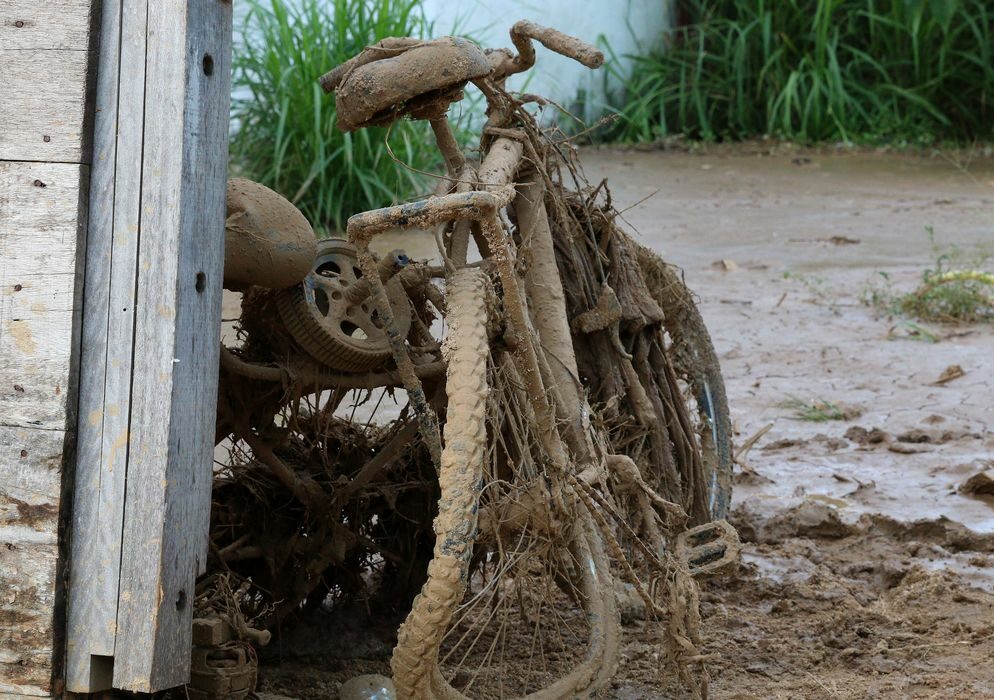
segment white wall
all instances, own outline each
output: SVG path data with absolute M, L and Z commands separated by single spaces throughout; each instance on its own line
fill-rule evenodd
M 671 26 L 674 0 L 546 0 L 542 2 L 534 0 L 422 0 L 426 16 L 434 23 L 434 35 L 455 33 L 471 37 L 486 47 L 511 47 L 508 31 L 516 20 L 528 19 L 595 43 L 608 55 L 607 46 L 617 55 L 624 68 L 629 62 L 623 57 L 660 45 L 663 33 Z M 511 79 L 510 88 L 519 89 L 526 85 L 528 90 L 548 97 L 571 108 L 579 92 L 586 91 L 597 104 L 603 101 L 606 69 L 593 71 L 539 47 L 537 67 L 528 73 Z M 235 2 L 234 31 L 239 32 L 246 9 L 244 3 Z
M 544 0 L 463 0 L 457 3 L 450 0 L 423 0 L 424 13 L 434 25 L 433 35 L 457 34 L 470 37 L 485 47 L 513 47 L 507 31 L 521 18 L 557 29 L 595 44 L 610 58 L 612 52 L 617 57 L 620 69 L 625 72 L 630 63 L 625 54 L 639 54 L 661 45 L 664 33 L 672 26 L 674 0 Z M 584 113 L 577 115 L 587 119 L 600 116 L 605 99 L 605 85 L 613 84 L 606 67 L 595 71 L 538 46 L 538 59 L 535 68 L 510 80 L 508 85 L 515 90 L 523 89 L 549 98 L 574 111 L 577 107 L 576 98 L 583 91 L 589 96 Z M 242 28 L 247 5 L 235 2 L 234 26 L 236 34 Z M 245 96 L 236 86 L 236 97 Z M 283 0 L 291 5 L 298 0 Z
M 523 0 L 464 0 L 456 4 L 450 0 L 424 0 L 424 9 L 429 19 L 435 22 L 435 34 L 457 33 L 470 36 L 486 47 L 511 47 L 508 31 L 516 20 L 528 19 L 595 43 L 607 54 L 607 44 L 626 67 L 624 55 L 638 53 L 661 43 L 663 33 L 671 26 L 673 0 L 546 0 L 542 2 Z M 588 92 L 595 101 L 603 101 L 604 69 L 593 71 L 539 47 L 536 68 L 524 75 L 511 79 L 510 86 L 517 90 L 527 85 L 527 91 L 545 96 L 570 107 L 580 91 Z

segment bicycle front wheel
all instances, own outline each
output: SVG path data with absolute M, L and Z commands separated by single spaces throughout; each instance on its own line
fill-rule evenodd
M 513 362 L 505 352 L 490 352 L 485 334 L 485 277 L 476 270 L 459 270 L 447 283 L 448 367 L 446 415 L 434 557 L 428 568 L 428 578 L 401 628 L 391 664 L 399 700 L 526 698 L 530 700 L 562 700 L 581 698 L 607 684 L 616 664 L 620 633 L 610 569 L 600 535 L 582 501 L 551 468 L 537 438 L 529 404 Z

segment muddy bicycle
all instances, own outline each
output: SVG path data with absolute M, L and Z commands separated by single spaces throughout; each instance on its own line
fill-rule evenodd
M 583 697 L 604 688 L 616 670 L 621 634 L 618 591 L 636 596 L 644 615 L 667 620 L 661 629 L 684 681 L 699 694 L 702 686 L 694 576 L 718 570 L 735 558 L 735 533 L 724 522 L 731 486 L 730 424 L 719 367 L 704 324 L 679 273 L 620 229 L 605 186 L 587 186 L 569 138 L 541 126 L 528 108 L 542 99 L 507 91 L 505 79 L 533 67 L 536 42 L 594 69 L 604 61 L 597 49 L 557 31 L 521 21 L 510 30 L 515 50 L 484 50 L 460 38 L 383 40 L 321 78 L 323 88 L 335 92 L 339 128 L 349 131 L 408 118 L 429 120 L 445 167 L 432 197 L 349 218 L 347 238 L 320 241 L 307 275 L 298 284 L 270 281 L 265 271 L 238 277 L 244 293 L 241 348 L 223 349 L 217 436 L 241 456 L 217 479 L 212 544 L 218 566 L 256 587 L 239 605 L 264 627 L 308 607 L 359 598 L 390 608 L 402 619 L 390 662 L 399 698 L 515 697 L 536 700 Z M 463 154 L 445 116 L 472 83 L 488 103 L 477 163 Z M 402 397 L 401 415 L 382 428 L 358 424 L 339 410 L 357 394 L 370 401 L 373 391 Z M 438 261 L 415 261 L 400 249 L 377 257 L 370 245 L 383 232 L 399 230 L 435 240 Z M 284 207 L 261 194 L 232 213 L 237 218 L 256 206 Z M 285 502 L 277 506 L 265 488 L 278 488 Z

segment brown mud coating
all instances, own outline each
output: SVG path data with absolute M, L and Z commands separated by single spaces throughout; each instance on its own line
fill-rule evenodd
M 901 321 L 877 314 L 859 302 L 860 292 L 884 270 L 901 290 L 912 290 L 935 255 L 922 226 L 934 225 L 938 241 L 968 249 L 991 244 L 994 228 L 994 163 L 963 152 L 924 156 L 801 150 L 788 146 L 748 145 L 697 154 L 603 150 L 582 154 L 591 182 L 608 175 L 619 211 L 659 192 L 623 215 L 640 230 L 636 238 L 681 267 L 697 293 L 723 367 L 739 446 L 770 422 L 775 425 L 744 458 L 750 474 L 737 468 L 732 520 L 742 535 L 745 560 L 735 576 L 710 582 L 702 590 L 704 652 L 712 655 L 710 697 L 740 700 L 994 697 L 994 497 L 960 495 L 956 487 L 984 468 L 994 448 L 991 358 L 994 334 L 988 326 L 932 327 L 943 339 L 934 344 L 900 339 Z M 359 622 L 316 623 L 283 641 L 283 663 L 261 668 L 262 690 L 297 698 L 335 698 L 341 682 L 365 671 L 389 674 L 390 632 L 372 640 Z M 606 697 L 621 700 L 684 696 L 678 688 L 659 685 L 659 629 L 626 614 L 621 666 Z M 861 410 L 846 420 L 814 424 L 795 420 L 780 404 L 789 396 L 840 401 Z M 950 364 L 961 364 L 966 375 L 941 387 L 931 385 Z M 434 246 L 426 239 L 423 248 L 407 245 L 412 258 L 431 257 Z M 385 251 L 412 237 L 388 234 L 379 243 Z M 712 265 L 722 259 L 738 263 L 732 272 Z M 840 246 L 832 237 L 860 241 Z M 785 279 L 784 271 L 806 276 Z
M 337 93 L 337 127 L 346 132 L 374 125 L 386 125 L 405 115 L 418 119 L 435 120 L 444 117 L 450 103 L 462 98 L 462 88 L 469 82 L 477 82 L 487 77 L 497 83 L 514 73 L 522 72 L 534 66 L 536 56 L 533 40 L 592 69 L 600 67 L 604 61 L 603 53 L 586 42 L 528 21 L 518 21 L 509 32 L 519 55 L 504 49 L 482 51 L 476 44 L 458 37 L 448 37 L 427 41 L 403 37 L 385 39 L 365 49 L 359 54 L 321 77 L 319 82 L 325 91 Z
M 482 50 L 467 40 L 452 37 L 406 45 L 404 39 L 392 40 L 404 47 L 403 55 L 379 46 L 368 47 L 360 55 L 338 68 L 321 81 L 325 89 L 336 89 L 337 126 L 344 131 L 351 131 L 371 125 L 389 124 L 402 114 L 442 116 L 466 82 L 484 77 L 490 73 L 490 65 Z
M 711 664 L 711 697 L 745 700 L 773 698 L 969 698 L 993 696 L 994 582 L 994 498 L 963 496 L 956 488 L 987 465 L 994 450 L 993 335 L 990 326 L 930 326 L 941 339 L 938 343 L 896 339 L 907 332 L 904 320 L 880 314 L 862 304 L 859 297 L 886 271 L 898 291 L 913 291 L 936 256 L 924 227 L 933 226 L 937 244 L 994 253 L 994 162 L 968 152 L 896 154 L 799 149 L 785 145 L 747 144 L 692 153 L 604 150 L 582 154 L 589 176 L 609 176 L 616 207 L 622 210 L 659 191 L 623 215 L 639 230 L 638 239 L 681 267 L 696 293 L 722 364 L 739 446 L 771 422 L 773 427 L 743 459 L 754 474 L 736 470 L 732 521 L 744 539 L 745 559 L 737 577 L 715 581 L 702 590 L 705 652 L 719 654 Z M 613 697 L 650 699 L 654 648 L 648 638 L 628 648 Z M 814 423 L 796 420 L 781 404 L 792 396 L 844 405 L 845 420 Z M 952 364 L 960 364 L 967 374 L 939 388 L 931 384 Z M 718 260 L 734 260 L 738 269 L 726 271 Z
M 310 271 L 316 252 L 316 239 L 311 225 L 296 207 L 279 194 L 261 184 L 242 178 L 228 180 L 225 247 L 225 286 L 236 289 L 257 285 L 273 289 L 283 289 L 299 283 Z
M 390 343 L 387 330 L 395 324 L 398 332 L 406 337 L 411 325 L 408 298 L 400 277 L 393 274 L 397 268 L 390 261 L 406 266 L 406 258 L 397 250 L 383 261 L 386 286 L 370 284 L 381 273 L 377 265 L 363 273 L 361 257 L 355 247 L 340 239 L 327 239 L 319 242 L 313 268 L 300 286 L 277 292 L 276 303 L 283 321 L 293 338 L 311 357 L 332 369 L 350 372 L 362 372 L 383 363 L 390 355 Z M 391 323 L 381 322 L 376 317 L 376 295 L 380 291 L 386 296 L 384 302 L 391 315 Z
M 488 512 L 478 537 L 468 508 L 477 508 L 466 485 L 450 494 L 450 468 L 441 460 L 435 554 L 427 568 L 403 550 L 413 544 L 409 534 L 393 531 L 369 501 L 373 483 L 352 503 L 341 486 L 361 476 L 342 451 L 344 443 L 393 438 L 348 421 L 335 422 L 324 408 L 296 403 L 301 377 L 279 349 L 278 329 L 265 322 L 270 304 L 264 292 L 245 296 L 241 325 L 248 338 L 234 359 L 286 370 L 282 391 L 261 394 L 253 385 L 258 373 L 222 377 L 219 437 L 229 429 L 254 452 L 254 460 L 232 455 L 233 489 L 215 488 L 215 558 L 255 587 L 261 597 L 246 601 L 245 615 L 267 627 L 278 627 L 299 605 L 318 606 L 329 594 L 340 601 L 361 592 L 350 579 L 388 575 L 368 572 L 364 551 L 370 547 L 388 563 L 406 568 L 410 575 L 399 592 L 379 583 L 377 598 L 402 610 L 420 576 L 429 578 L 398 634 L 391 663 L 397 688 L 411 698 L 469 682 L 510 695 L 541 691 L 532 698 L 564 698 L 607 686 L 616 671 L 620 636 L 612 568 L 617 567 L 654 614 L 668 617 L 661 629 L 669 660 L 687 686 L 702 689 L 698 589 L 687 571 L 661 545 L 690 521 L 708 519 L 706 471 L 715 467 L 700 456 L 701 422 L 685 403 L 678 382 L 695 380 L 669 358 L 658 297 L 679 279 L 646 285 L 636 252 L 639 246 L 618 229 L 606 190 L 591 188 L 589 197 L 574 193 L 562 173 L 583 179 L 576 162 L 546 152 L 534 124 L 524 120 L 520 140 L 498 138 L 479 169 L 492 191 L 451 194 L 351 217 L 348 229 L 364 274 L 377 287 L 376 263 L 363 250 L 367 238 L 391 226 L 427 228 L 443 218 L 474 217 L 493 257 L 486 261 L 501 292 L 504 327 L 493 363 L 468 373 L 498 396 L 486 409 L 488 443 L 485 477 L 469 479 L 487 494 L 479 503 Z M 547 350 L 537 342 L 555 338 L 548 313 L 529 307 L 515 267 L 519 260 L 568 277 L 560 307 L 573 317 L 590 309 L 609 274 L 616 287 L 625 327 L 595 328 L 573 339 L 565 319 L 554 319 L 564 342 L 558 358 L 576 385 L 580 366 L 596 408 L 589 412 L 598 436 L 592 438 L 568 412 L 562 414 L 570 425 L 560 435 L 553 396 L 561 396 Z M 469 582 L 482 595 L 514 602 L 542 637 L 533 646 L 542 661 L 514 679 L 504 676 L 525 650 L 508 632 L 506 607 L 491 630 L 489 605 L 469 605 L 446 634 L 461 593 L 459 558 L 444 550 L 456 520 L 476 542 Z M 430 439 L 435 415 L 446 410 L 446 451 L 470 439 L 447 432 L 472 416 L 456 399 L 471 399 L 445 385 L 448 407 L 435 401 L 442 386 L 421 384 L 399 333 L 400 352 L 392 352 L 434 466 L 441 441 Z M 415 487 L 431 498 L 435 482 L 394 481 L 400 462 L 424 474 L 423 456 L 402 454 L 399 444 L 374 450 L 382 465 L 378 490 L 396 511 L 394 490 Z M 507 216 L 535 223 L 527 232 L 499 215 L 511 196 L 506 183 L 516 168 L 507 157 L 521 154 L 523 141 L 532 156 L 535 202 L 518 201 Z M 648 358 L 630 378 L 660 417 L 633 428 L 623 423 L 634 388 L 622 386 L 617 361 L 627 366 L 632 360 L 624 346 Z M 605 495 L 611 476 L 595 454 L 625 454 L 647 477 L 628 481 L 628 494 L 614 504 Z M 459 347 L 455 334 L 471 329 L 488 343 L 487 297 L 482 288 L 470 308 L 479 318 L 451 323 L 444 347 Z M 521 490 L 533 495 L 539 514 L 520 518 L 520 534 L 502 516 Z M 258 511 L 272 511 L 276 485 L 303 507 L 295 513 L 283 507 L 257 524 Z M 589 346 L 594 338 L 623 349 L 596 361 L 606 372 L 593 372 Z M 508 552 L 515 564 L 509 569 L 488 567 L 488 552 Z M 513 643 L 495 664 L 487 650 L 500 639 Z M 657 524 L 653 509 L 660 503 L 679 515 Z M 366 534 L 400 536 L 395 545 L 380 546 Z M 539 225 L 532 210 L 544 201 L 551 220 Z M 653 575 L 663 582 L 656 597 L 649 592 Z M 307 538 L 278 538 L 280 532 L 305 532 Z M 459 288 L 457 271 L 447 280 L 454 295 Z M 390 326 L 386 303 L 377 303 L 385 325 Z M 423 513 L 403 515 L 411 523 L 425 522 Z M 239 365 L 227 357 L 224 369 L 239 372 Z M 416 317 L 428 312 L 412 297 Z M 485 667 L 485 673 L 466 676 L 468 668 Z M 530 255 L 518 256 L 518 246 L 531 246 Z M 255 491 L 256 504 L 237 489 Z M 339 615 L 349 609 L 342 602 L 332 606 Z M 344 397 L 331 393 L 330 410 Z M 649 267 L 666 267 L 662 260 L 650 260 Z M 542 246 L 528 236 L 545 236 Z M 616 536 L 613 522 L 625 523 Z
M 394 654 L 391 665 L 401 690 L 411 697 L 430 696 L 434 656 L 456 606 L 447 604 L 458 602 L 464 595 L 476 528 L 476 516 L 487 442 L 486 422 L 488 341 L 486 323 L 486 276 L 478 270 L 463 269 L 451 277 L 448 300 L 451 335 L 446 345 L 448 416 L 445 426 L 446 448 L 441 454 L 439 474 L 440 506 L 433 523 L 436 540 L 428 580 L 412 603 L 412 612 L 398 631 L 398 645 L 404 652 Z

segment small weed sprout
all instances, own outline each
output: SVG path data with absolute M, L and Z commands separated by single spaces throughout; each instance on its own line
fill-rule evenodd
M 837 294 L 828 289 L 825 279 L 817 276 L 785 271 L 783 274 L 783 279 L 788 281 L 792 280 L 801 284 L 813 297 L 813 303 L 823 306 L 836 315 L 840 313 L 839 304 L 839 298 Z
M 777 406 L 792 411 L 792 419 L 808 422 L 824 422 L 836 420 L 844 420 L 848 418 L 846 411 L 840 406 L 832 402 L 820 399 L 804 400 L 795 396 L 791 396 Z
M 903 293 L 894 292 L 892 278 L 885 272 L 877 272 L 880 279 L 868 285 L 862 296 L 865 304 L 889 314 L 925 322 L 954 323 L 994 322 L 994 274 L 981 269 L 989 260 L 988 256 L 979 252 L 970 254 L 955 246 L 940 248 L 935 242 L 934 229 L 927 227 L 927 232 L 933 245 L 934 259 L 932 264 L 922 272 L 921 282 L 914 291 Z M 914 338 L 934 342 L 934 334 L 928 333 Z M 918 335 L 912 332 L 909 337 Z

